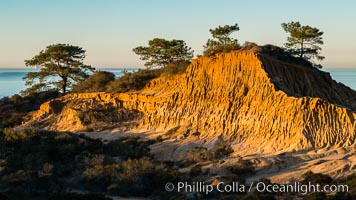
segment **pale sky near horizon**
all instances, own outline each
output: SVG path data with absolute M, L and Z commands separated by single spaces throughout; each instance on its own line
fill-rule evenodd
M 201 54 L 205 43 L 210 37 L 209 29 L 222 25 L 238 23 L 241 30 L 231 35 L 238 39 L 241 44 L 247 41 L 255 42 L 260 45 L 267 44 L 284 45 L 287 36 L 280 24 L 284 22 L 299 21 L 303 24 L 317 27 L 324 32 L 324 43 L 322 54 L 327 58 L 321 63 L 326 67 L 356 67 L 356 1 L 348 0 L 333 1 L 329 0 L 302 0 L 296 1 L 274 0 L 269 1 L 257 0 L 242 1 L 236 0 L 205 1 L 201 0 L 153 0 L 149 1 L 139 0 L 43 0 L 2 0 L 0 4 L 0 68 L 17 67 L 24 67 L 24 60 L 29 59 L 50 44 L 59 43 L 66 43 L 83 47 L 86 51 L 87 57 L 85 63 L 98 67 L 143 67 L 143 62 L 131 51 L 134 47 L 147 44 L 148 40 L 157 37 L 168 39 L 182 39 L 194 50 L 195 55 Z

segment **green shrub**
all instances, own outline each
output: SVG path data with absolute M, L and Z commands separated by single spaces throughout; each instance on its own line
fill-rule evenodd
M 150 194 L 154 191 L 161 191 L 167 181 L 178 181 L 179 173 L 168 166 L 159 162 L 153 160 L 147 157 L 137 159 L 129 159 L 119 164 L 97 165 L 87 168 L 82 175 L 83 180 L 86 182 L 86 188 L 103 192 L 107 191 L 111 194 L 123 196 L 146 196 Z
M 181 156 L 180 161 L 182 164 L 187 165 L 193 164 L 206 161 L 210 161 L 213 160 L 214 157 L 212 152 L 211 152 L 205 147 L 199 146 L 201 147 L 196 147 L 187 151 L 184 155 Z
M 144 69 L 142 70 L 138 70 L 137 72 L 129 73 L 128 72 L 124 73 L 124 75 L 109 83 L 107 87 L 107 92 L 120 93 L 126 92 L 134 90 L 139 90 L 143 88 L 149 81 L 160 76 L 162 72 L 162 69 Z
M 239 200 L 263 200 L 261 199 L 255 194 L 248 194 L 250 195 L 246 195 L 240 198 L 237 199 Z
M 239 50 L 241 48 L 240 45 L 236 44 L 231 44 L 223 46 L 219 45 L 208 48 L 205 51 L 204 49 L 203 55 L 206 56 L 213 56 L 218 53 L 228 53 L 235 50 Z
M 228 145 L 223 144 L 218 146 L 215 150 L 209 150 L 205 147 L 201 146 L 188 150 L 185 154 L 181 156 L 180 161 L 183 165 L 188 165 L 196 163 L 208 161 L 212 161 L 215 159 L 219 159 L 225 157 L 229 155 L 233 152 L 232 147 Z
M 347 185 L 348 187 L 348 193 L 344 192 L 337 193 L 333 199 L 337 200 L 340 199 L 348 199 L 345 197 L 352 196 L 356 196 L 356 174 L 354 173 L 343 179 L 339 179 L 335 184 L 342 185 Z
M 178 172 L 167 166 L 151 159 L 152 158 L 143 157 L 143 158 L 124 161 L 121 166 L 122 168 L 122 172 L 120 175 L 120 180 L 123 184 L 130 185 L 130 187 L 126 187 L 126 192 L 121 195 L 134 194 L 140 196 L 145 196 L 153 191 L 163 191 L 164 185 L 168 182 L 174 182 L 178 180 L 184 181 L 184 177 L 180 177 Z
M 34 136 L 37 135 L 37 130 L 33 128 L 25 129 L 20 129 L 18 130 L 9 128 L 5 128 L 3 131 L 3 136 L 5 141 L 15 141 L 24 140 Z
M 137 159 L 132 159 L 134 160 L 129 159 L 121 164 L 122 169 L 122 173 L 120 174 L 120 178 L 124 180 L 135 181 L 136 181 L 140 178 L 140 174 L 145 173 L 149 173 L 155 170 L 156 168 L 156 164 L 150 158 L 144 157 L 143 158 Z M 157 166 L 157 167 L 161 167 L 159 166 Z
M 11 115 L 8 119 L 7 117 L 4 122 L 5 123 L 7 127 L 14 127 L 20 125 L 21 125 L 22 121 L 23 123 L 23 118 L 24 118 L 26 114 L 13 114 L 15 115 Z
M 22 97 L 22 96 L 16 94 L 11 97 L 5 97 L 0 99 L 0 128 L 14 127 L 20 125 L 24 120 L 24 118 L 28 112 L 38 110 L 41 104 L 51 99 L 58 97 L 58 92 L 47 91 L 47 92 L 36 93 L 26 96 Z
M 10 191 L 17 190 L 22 192 L 10 197 L 7 192 L 2 194 L 12 199 L 50 199 L 46 193 L 57 194 L 65 199 L 67 197 L 70 199 L 63 190 L 68 188 L 78 190 L 103 193 L 124 196 L 140 196 L 145 197 L 156 194 L 158 197 L 160 192 L 164 191 L 164 184 L 169 181 L 182 181 L 187 180 L 175 168 L 174 163 L 167 164 L 154 160 L 151 157 L 148 146 L 156 141 L 140 141 L 139 138 L 124 138 L 105 144 L 99 140 L 90 139 L 82 135 L 39 130 L 26 130 L 6 129 L 5 134 L 0 140 L 0 183 L 1 191 Z M 5 136 L 11 138 L 4 141 Z M 91 196 L 84 196 L 90 200 Z M 33 197 L 37 194 L 37 198 Z
M 0 193 L 0 199 L 3 200 L 23 200 L 21 199 L 30 200 L 112 200 L 112 198 L 104 197 L 106 196 L 102 194 L 86 193 L 88 194 L 69 193 L 65 193 L 45 192 L 28 192 L 21 190 L 9 190 Z
M 344 192 L 338 192 L 333 196 L 329 196 L 328 200 L 354 200 L 353 197 L 355 197 L 355 194 L 348 193 Z
M 310 182 L 312 184 L 319 184 L 321 185 L 330 184 L 333 180 L 330 176 L 319 173 L 314 173 L 310 171 L 309 171 L 302 175 L 303 179 L 301 183 L 306 184 L 308 184 Z
M 246 176 L 254 174 L 253 166 L 252 163 L 247 160 L 239 160 L 239 161 L 236 165 L 229 167 L 228 168 L 229 171 L 234 174 L 240 176 Z
M 327 199 L 326 193 L 322 192 L 314 192 L 316 193 L 312 193 L 308 195 L 308 196 L 303 199 L 307 200 L 323 200 Z
M 180 127 L 181 126 L 177 126 L 175 127 L 170 129 L 164 134 L 167 135 L 169 136 L 174 134 Z
M 85 169 L 82 175 L 83 180 L 85 181 L 87 186 L 92 190 L 95 188 L 102 188 L 99 190 L 105 190 L 105 187 L 109 184 L 114 180 L 119 178 L 120 170 L 121 169 L 119 164 L 109 164 L 107 165 L 94 165 Z
M 113 73 L 105 71 L 97 71 L 92 74 L 92 75 L 80 82 L 73 88 L 72 92 L 78 93 L 91 92 L 104 92 L 108 89 L 107 88 L 108 83 L 115 80 L 115 76 Z
M 190 63 L 191 62 L 185 61 L 178 61 L 169 64 L 165 67 L 156 69 L 141 69 L 136 72 L 132 72 L 132 73 L 125 72 L 123 76 L 118 78 L 107 85 L 107 92 L 120 93 L 131 91 L 135 91 L 143 89 L 146 84 L 153 79 L 162 76 L 169 76 L 177 74 L 184 73 L 185 72 L 187 67 Z
M 162 72 L 161 76 L 168 76 L 178 74 L 184 73 L 186 70 L 190 63 L 191 62 L 185 61 L 176 61 L 178 62 L 174 62 L 167 65 L 166 67 L 162 68 Z
M 230 154 L 234 152 L 234 151 L 231 146 L 231 145 L 222 144 L 218 146 L 213 153 L 215 158 L 217 159 L 220 158 L 226 157 L 230 155 Z
M 197 164 L 197 165 L 192 166 L 190 170 L 190 174 L 189 172 L 190 177 L 194 177 L 198 176 L 202 173 L 202 169 L 201 165 Z
M 163 140 L 163 139 L 162 135 L 158 136 L 157 135 L 156 141 L 158 142 L 162 142 Z
M 152 143 L 147 141 L 145 142 L 141 141 L 140 142 L 138 137 L 132 137 L 130 138 L 120 138 L 114 141 L 112 141 L 105 145 L 103 150 L 105 154 L 112 156 L 118 156 L 124 159 L 133 158 L 149 157 L 151 156 L 149 147 L 148 146 Z
M 111 200 L 113 199 L 105 196 L 106 195 L 100 194 L 90 193 L 86 194 L 68 193 L 64 193 L 60 194 L 54 194 L 50 196 L 49 200 Z

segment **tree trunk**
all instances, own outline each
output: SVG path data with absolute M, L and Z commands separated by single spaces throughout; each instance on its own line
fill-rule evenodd
M 303 58 L 304 52 L 304 45 L 302 41 L 301 45 L 301 49 L 300 58 Z
M 66 92 L 68 78 L 66 77 L 61 78 L 63 79 L 62 82 L 63 80 L 62 91 L 63 96 Z

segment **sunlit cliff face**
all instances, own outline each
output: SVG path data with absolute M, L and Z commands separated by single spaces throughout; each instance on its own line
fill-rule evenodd
M 70 94 L 43 104 L 40 110 L 32 115 L 32 120 L 25 125 L 36 123 L 46 129 L 65 131 L 79 131 L 88 129 L 92 130 L 110 128 L 124 128 L 126 132 L 132 129 L 146 131 L 159 130 L 162 135 L 169 140 L 183 144 L 195 143 L 213 146 L 219 141 L 231 144 L 234 150 L 242 155 L 254 153 L 267 153 L 285 152 L 330 146 L 337 146 L 348 147 L 355 144 L 355 129 L 356 93 L 350 89 L 333 81 L 329 74 L 310 68 L 281 61 L 273 57 L 252 51 L 242 51 L 223 54 L 219 54 L 215 57 L 201 57 L 193 61 L 184 74 L 167 77 L 163 77 L 153 80 L 141 91 L 121 94 L 88 93 L 82 94 Z M 176 126 L 176 133 L 165 135 L 168 130 Z

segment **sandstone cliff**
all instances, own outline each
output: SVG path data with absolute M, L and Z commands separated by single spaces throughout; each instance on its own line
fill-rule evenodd
M 332 80 L 329 74 L 312 68 L 284 62 L 270 55 L 254 51 L 242 51 L 224 54 L 220 54 L 213 58 L 201 57 L 193 61 L 184 74 L 168 77 L 163 77 L 153 80 L 141 92 L 118 94 L 97 93 L 79 94 L 70 94 L 43 104 L 40 109 L 32 115 L 32 120 L 25 125 L 31 125 L 35 124 L 46 129 L 66 131 L 81 131 L 90 129 L 120 127 L 124 130 L 160 130 L 166 140 L 167 148 L 179 148 L 179 145 L 202 144 L 210 147 L 222 142 L 231 144 L 235 151 L 241 154 L 286 152 L 334 146 L 341 147 L 348 147 L 356 144 L 355 135 L 356 93 L 349 88 Z

